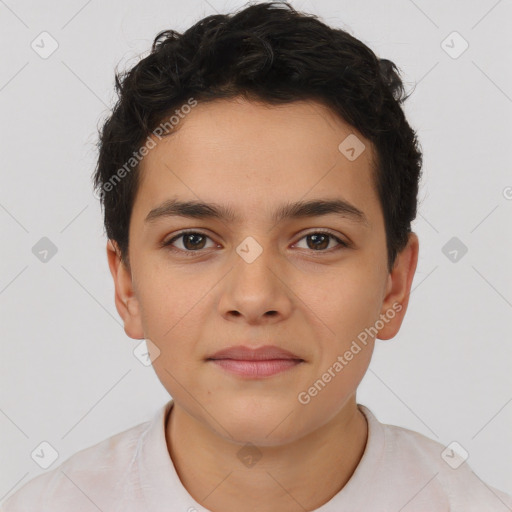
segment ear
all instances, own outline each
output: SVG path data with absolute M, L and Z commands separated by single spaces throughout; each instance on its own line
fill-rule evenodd
M 134 291 L 132 280 L 131 272 L 122 261 L 120 251 L 116 242 L 109 239 L 107 243 L 107 255 L 109 267 L 115 284 L 115 303 L 117 311 L 123 320 L 125 333 L 131 338 L 136 339 L 145 339 L 141 320 L 139 303 Z
M 419 248 L 419 241 L 417 236 L 414 232 L 410 232 L 407 246 L 398 254 L 392 271 L 388 276 L 388 281 L 380 317 L 384 326 L 378 331 L 377 338 L 384 340 L 393 338 L 398 332 L 400 328 L 406 312 L 409 300 L 410 290 L 417 265 Z

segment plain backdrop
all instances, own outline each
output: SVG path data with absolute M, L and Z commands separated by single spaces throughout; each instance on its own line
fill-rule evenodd
M 93 195 L 91 176 L 95 165 L 97 128 L 114 102 L 114 69 L 130 67 L 147 54 L 156 32 L 170 28 L 181 31 L 208 14 L 233 12 L 245 2 L 213 0 L 127 0 L 51 1 L 1 0 L 0 5 L 1 64 L 0 68 L 1 150 L 0 222 L 2 250 L 0 260 L 1 364 L 0 415 L 0 500 L 43 471 L 30 455 L 46 440 L 59 454 L 49 471 L 78 451 L 148 419 L 170 398 L 151 368 L 143 365 L 132 353 L 140 342 L 126 337 L 114 304 L 114 286 L 108 269 L 100 203 Z M 469 454 L 468 464 L 483 481 L 512 494 L 512 270 L 512 178 L 510 153 L 512 129 L 512 1 L 390 1 L 292 0 L 297 9 L 317 14 L 328 24 L 345 29 L 368 45 L 378 56 L 394 61 L 400 68 L 407 90 L 415 89 L 404 108 L 410 123 L 418 132 L 424 155 L 419 214 L 413 228 L 420 238 L 420 255 L 407 315 L 399 334 L 392 340 L 377 342 L 372 362 L 358 393 L 358 401 L 371 409 L 380 421 L 415 430 L 445 445 L 457 441 Z M 44 59 L 32 46 L 44 36 L 46 51 L 57 42 L 55 53 Z M 54 245 L 45 263 L 37 255 L 38 244 Z

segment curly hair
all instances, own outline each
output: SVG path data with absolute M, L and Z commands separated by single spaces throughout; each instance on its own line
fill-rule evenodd
M 192 97 L 199 102 L 242 96 L 275 105 L 302 100 L 315 100 L 325 105 L 356 129 L 374 145 L 376 156 L 373 169 L 373 180 L 382 209 L 386 233 L 388 269 L 392 270 L 398 253 L 405 247 L 417 212 L 417 196 L 422 164 L 422 155 L 415 131 L 408 124 L 401 106 L 407 97 L 396 65 L 390 60 L 378 58 L 366 45 L 345 31 L 327 26 L 314 15 L 298 12 L 287 2 L 268 2 L 248 6 L 232 14 L 207 16 L 181 34 L 173 30 L 164 30 L 156 35 L 149 54 L 129 70 L 114 74 L 117 100 L 110 115 L 99 130 L 99 155 L 93 178 L 95 191 L 104 209 L 104 224 L 107 236 L 117 243 L 123 262 L 129 267 L 128 249 L 130 216 L 140 181 L 139 159 L 133 157 L 152 132 L 179 107 Z

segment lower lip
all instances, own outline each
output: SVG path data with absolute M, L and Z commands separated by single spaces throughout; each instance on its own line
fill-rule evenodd
M 301 360 L 285 359 L 261 360 L 244 360 L 224 359 L 210 360 L 230 373 L 231 373 L 241 376 L 254 378 L 271 376 L 285 371 L 294 368 L 302 362 Z

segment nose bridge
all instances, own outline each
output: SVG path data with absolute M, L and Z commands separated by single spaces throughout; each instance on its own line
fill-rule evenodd
M 271 247 L 269 237 L 258 236 L 259 241 L 254 236 L 247 236 L 236 248 L 235 269 L 234 269 L 237 279 L 243 278 L 261 284 L 262 280 L 268 283 L 268 279 L 272 280 L 271 276 L 275 277 L 276 255 L 276 251 Z
M 222 297 L 220 302 L 221 314 L 235 313 L 244 317 L 249 321 L 255 322 L 268 312 L 277 313 L 281 316 L 289 314 L 290 308 L 290 299 L 281 280 L 275 248 L 271 247 L 270 237 L 259 236 L 262 243 L 257 240 L 255 236 L 248 236 L 235 248 L 236 252 L 234 256 L 234 266 L 228 277 L 227 285 L 223 290 Z

